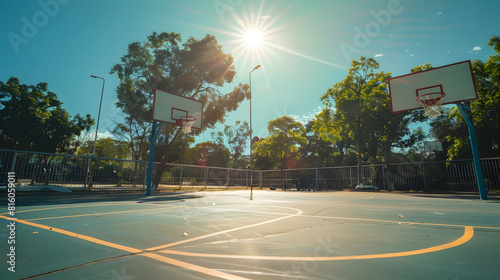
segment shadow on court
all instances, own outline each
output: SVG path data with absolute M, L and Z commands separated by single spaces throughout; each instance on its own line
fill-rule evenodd
M 480 200 L 480 197 L 478 193 L 404 193 L 415 197 L 432 198 L 453 199 L 464 200 Z M 500 203 L 500 194 L 494 193 L 489 193 L 487 196 L 487 200 L 485 201 L 489 202 Z
M 38 192 L 16 193 L 16 206 L 33 206 L 42 205 L 65 204 L 93 203 L 106 202 L 114 202 L 133 201 L 137 203 L 152 202 L 173 202 L 199 198 L 200 195 L 193 193 L 154 193 L 154 196 L 146 197 L 144 192 L 134 193 L 97 193 L 93 192 L 85 193 L 81 192 L 77 193 Z M 5 206 L 7 203 L 7 193 L 4 192 L 5 195 L 1 195 L 0 204 Z

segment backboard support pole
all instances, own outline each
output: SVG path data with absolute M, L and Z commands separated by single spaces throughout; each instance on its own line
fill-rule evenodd
M 163 123 L 160 122 L 158 123 L 154 121 L 153 123 L 151 136 L 150 143 L 149 159 L 148 168 L 147 173 L 148 171 L 147 182 L 146 196 L 150 196 L 151 192 L 152 182 L 153 167 L 154 157 L 154 148 L 157 136 L 158 136 L 161 129 Z
M 487 194 L 485 186 L 484 178 L 481 165 L 477 142 L 476 138 L 475 129 L 472 123 L 467 114 L 467 112 L 470 108 L 461 103 L 457 103 L 456 105 L 467 124 L 468 128 L 471 146 L 476 177 L 477 182 L 481 200 L 487 200 Z

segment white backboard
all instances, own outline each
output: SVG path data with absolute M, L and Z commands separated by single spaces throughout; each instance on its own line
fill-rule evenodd
M 436 92 L 443 92 L 447 95 L 443 99 L 442 104 L 458 103 L 463 101 L 477 99 L 477 94 L 470 60 L 457 63 L 430 69 L 423 71 L 395 77 L 389 79 L 389 91 L 391 99 L 391 108 L 393 113 L 401 112 L 419 109 L 424 109 L 416 100 L 417 95 Z
M 427 152 L 436 152 L 443 151 L 443 149 L 442 144 L 438 141 L 427 141 L 425 142 L 424 143 L 424 151 Z
M 200 101 L 186 97 L 173 94 L 157 89 L 156 88 L 154 95 L 152 118 L 155 121 L 168 123 L 176 125 L 178 120 L 183 116 L 195 116 L 197 119 L 192 126 L 193 129 L 201 129 L 203 121 L 203 103 Z

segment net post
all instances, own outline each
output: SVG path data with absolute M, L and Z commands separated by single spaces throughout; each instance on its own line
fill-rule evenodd
M 480 159 L 474 126 L 469 118 L 467 114 L 467 110 L 470 109 L 463 104 L 457 103 L 456 105 L 465 121 L 466 121 L 468 127 L 469 135 L 473 157 L 474 166 L 476 175 L 476 178 L 481 200 L 487 200 L 487 194 L 485 186 L 484 179 Z

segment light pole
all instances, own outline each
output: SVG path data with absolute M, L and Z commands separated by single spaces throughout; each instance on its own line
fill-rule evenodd
M 256 65 L 253 69 L 249 74 L 249 83 L 250 99 L 249 97 L 250 105 L 250 181 L 251 189 L 250 200 L 253 200 L 253 175 L 252 171 L 253 169 L 252 165 L 253 161 L 252 142 L 252 101 L 251 79 L 251 75 L 252 73 L 253 72 L 261 67 L 261 65 Z
M 102 90 L 101 94 L 99 107 L 98 116 L 96 127 L 96 131 L 95 136 L 94 143 L 93 147 L 92 156 L 95 156 L 96 145 L 97 141 L 100 118 L 101 109 L 103 96 L 105 83 L 105 79 L 104 78 L 93 75 L 89 76 L 93 78 L 102 79 L 103 81 Z M 89 188 L 92 184 L 92 171 L 90 167 L 91 165 L 91 158 L 89 158 L 87 168 L 87 173 L 88 177 L 86 177 L 86 183 L 85 181 L 84 192 L 85 190 L 85 186 L 89 185 Z

